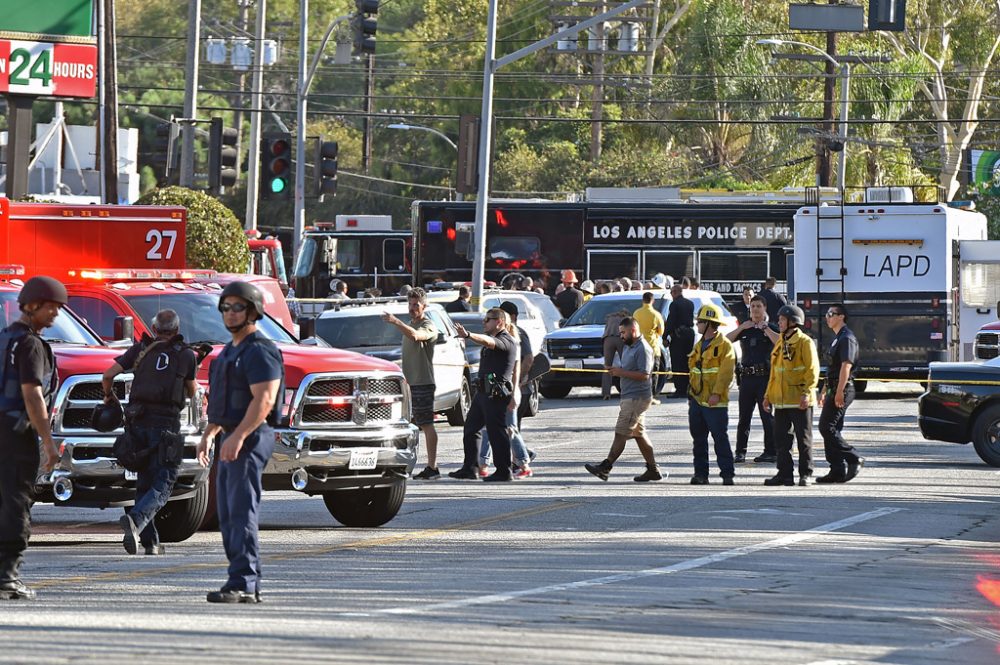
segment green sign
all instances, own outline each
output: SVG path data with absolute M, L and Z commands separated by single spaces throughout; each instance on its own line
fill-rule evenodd
M 22 0 L 0 0 L 0 35 L 7 37 L 24 37 L 44 41 L 92 41 L 94 34 L 93 26 L 94 16 L 93 0 L 36 0 L 29 2 Z

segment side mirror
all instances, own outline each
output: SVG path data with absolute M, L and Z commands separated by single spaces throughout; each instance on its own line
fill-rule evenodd
M 444 344 L 446 341 L 446 337 L 445 333 L 441 332 L 439 332 L 435 343 L 438 344 Z
M 296 322 L 299 327 L 299 336 L 300 340 L 311 338 L 316 336 L 316 317 L 299 317 Z
M 560 328 L 564 326 L 567 320 L 568 319 L 562 318 L 561 318 L 558 323 L 558 327 L 560 327 Z
M 113 335 L 114 341 L 126 340 L 130 341 L 134 339 L 134 321 L 132 316 L 118 316 L 114 318 L 113 331 Z

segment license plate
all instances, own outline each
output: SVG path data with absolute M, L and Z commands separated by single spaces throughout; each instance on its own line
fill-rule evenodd
M 126 470 L 124 472 L 124 479 L 127 481 L 137 481 L 137 472 Z
M 582 359 L 573 360 L 568 358 L 565 363 L 565 367 L 568 369 L 583 369 L 583 363 Z
M 370 470 L 375 469 L 377 465 L 379 449 L 369 448 L 357 448 L 351 450 L 351 455 L 348 467 L 351 470 Z

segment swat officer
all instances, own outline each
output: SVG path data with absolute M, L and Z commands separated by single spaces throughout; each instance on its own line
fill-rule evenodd
M 30 509 L 33 499 L 33 490 L 40 465 L 39 438 L 45 455 L 43 469 L 47 472 L 53 470 L 60 456 L 52 438 L 49 419 L 49 404 L 56 391 L 57 379 L 53 353 L 48 343 L 38 333 L 51 326 L 68 299 L 66 288 L 52 277 L 38 276 L 28 280 L 17 296 L 21 317 L 0 333 L 0 347 L 4 353 L 0 373 L 0 407 L 0 516 L 0 600 L 31 599 L 36 594 L 20 580 L 20 569 L 30 536 Z
M 125 371 L 134 371 L 134 376 L 126 416 L 126 435 L 130 437 L 135 450 L 145 452 L 146 462 L 137 472 L 135 504 L 119 521 L 124 533 L 123 545 L 127 553 L 136 555 L 140 541 L 146 555 L 163 554 L 154 518 L 170 497 L 178 475 L 180 456 L 183 450 L 183 437 L 180 433 L 180 414 L 188 397 L 193 397 L 197 391 L 195 377 L 197 362 L 195 354 L 185 343 L 179 332 L 180 319 L 174 310 L 166 309 L 156 313 L 150 324 L 156 338 L 146 335 L 123 354 L 103 373 L 102 384 L 105 404 L 112 405 L 118 401 L 113 389 L 114 377 Z
M 218 306 L 224 323 L 232 338 L 211 365 L 208 404 L 208 425 L 198 446 L 198 459 L 203 466 L 209 466 L 209 452 L 217 436 L 220 442 L 216 489 L 219 526 L 229 564 L 227 581 L 220 590 L 207 593 L 207 601 L 215 603 L 259 603 L 261 571 L 258 532 L 258 513 L 262 490 L 262 473 L 272 454 L 275 442 L 272 428 L 278 421 L 284 385 L 284 371 L 281 353 L 272 341 L 257 332 L 256 321 L 263 316 L 263 297 L 257 287 L 238 280 L 223 288 Z
M 729 341 L 741 343 L 741 363 L 737 368 L 739 392 L 739 414 L 735 460 L 736 464 L 745 462 L 753 413 L 756 408 L 759 412 L 764 434 L 764 449 L 762 454 L 754 459 L 754 463 L 775 463 L 776 457 L 772 414 L 762 408 L 770 371 L 770 356 L 775 343 L 779 338 L 777 326 L 767 320 L 767 302 L 762 296 L 756 295 L 749 299 L 749 317 L 727 335 Z

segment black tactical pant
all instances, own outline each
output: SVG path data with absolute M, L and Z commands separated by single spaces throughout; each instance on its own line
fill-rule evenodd
M 464 468 L 477 469 L 481 438 L 481 430 L 485 427 L 488 433 L 493 453 L 496 472 L 499 476 L 511 476 L 511 447 L 510 434 L 506 424 L 507 402 L 489 399 L 481 388 L 476 394 L 466 418 L 463 435 L 464 449 Z
M 837 475 L 846 475 L 848 464 L 858 464 L 859 457 L 854 447 L 847 443 L 841 433 L 847 408 L 851 405 L 855 397 L 855 386 L 849 382 L 845 388 L 844 404 L 842 408 L 836 406 L 835 402 L 834 391 L 828 389 L 819 419 L 818 428 L 823 438 L 826 459 L 829 463 L 831 472 Z
M 19 434 L 13 431 L 15 420 L 8 417 L 0 417 L 0 582 L 19 580 L 19 571 L 30 536 L 30 510 L 34 496 L 33 491 L 40 463 L 38 439 L 32 429 Z
M 814 470 L 812 451 L 812 429 L 813 407 L 804 410 L 796 408 L 774 408 L 774 429 L 778 476 L 789 479 L 794 477 L 794 464 L 791 452 L 793 438 L 798 443 L 799 469 L 800 476 L 811 476 Z
M 671 338 L 669 346 L 671 367 L 673 371 L 686 372 L 688 367 L 688 357 L 694 347 L 695 333 L 694 328 L 682 327 L 677 329 Z M 690 378 L 686 375 L 674 375 L 673 380 L 675 391 L 683 395 L 687 394 Z
M 755 409 L 759 412 L 764 434 L 763 455 L 775 455 L 773 415 L 763 409 L 763 402 L 768 381 L 768 374 L 754 375 L 745 374 L 740 377 L 739 394 L 739 413 L 736 442 L 736 453 L 746 455 L 753 416 Z

